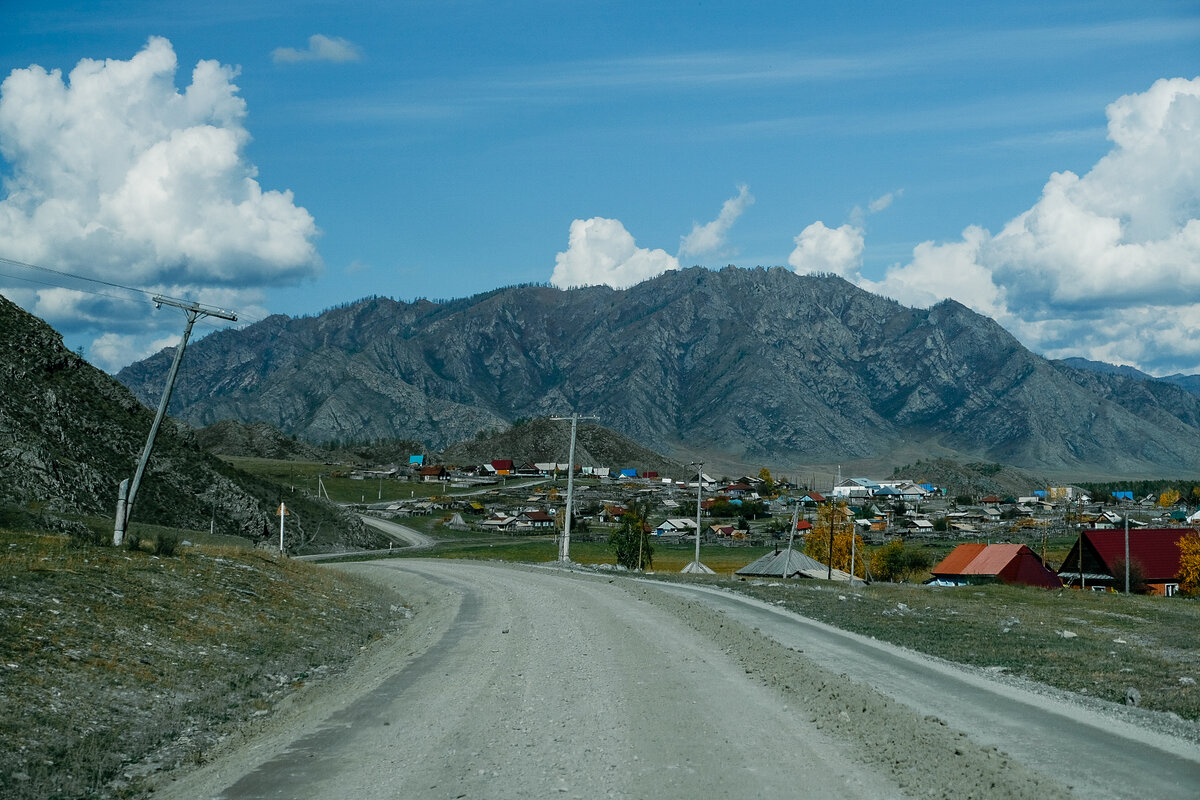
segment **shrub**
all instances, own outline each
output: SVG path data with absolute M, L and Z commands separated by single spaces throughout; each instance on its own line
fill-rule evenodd
M 897 582 L 907 580 L 915 574 L 925 571 L 932 565 L 932 559 L 928 551 L 923 549 L 908 547 L 900 540 L 896 539 L 875 550 L 871 557 L 871 568 L 873 576 L 878 580 Z
M 176 555 L 180 540 L 177 535 L 166 533 L 160 533 L 155 541 L 154 552 L 157 555 L 170 557 Z

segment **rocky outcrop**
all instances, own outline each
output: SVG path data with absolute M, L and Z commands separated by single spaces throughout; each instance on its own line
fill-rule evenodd
M 996 323 L 950 300 L 924 310 L 907 308 L 833 277 L 799 276 L 785 269 L 730 269 L 715 272 L 697 268 L 668 273 L 629 289 L 516 287 L 445 303 L 405 303 L 374 297 L 306 319 L 274 317 L 244 330 L 214 333 L 191 348 L 171 411 L 198 426 L 226 418 L 268 422 L 307 441 L 409 436 L 437 449 L 488 430 L 505 430 L 514 419 L 575 412 L 598 416 L 601 424 L 668 455 L 714 453 L 762 464 L 825 463 L 927 449 L 972 460 L 998 461 L 1028 468 L 1164 474 L 1192 470 L 1200 460 L 1200 399 L 1165 383 L 1131 385 L 1126 378 L 1081 372 L 1033 355 Z M 122 371 L 118 377 L 146 403 L 153 402 L 172 355 L 166 351 Z

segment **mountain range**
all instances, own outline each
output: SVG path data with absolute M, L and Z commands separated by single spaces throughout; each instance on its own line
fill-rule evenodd
M 676 270 L 622 291 L 600 286 L 563 290 L 541 286 L 510 287 L 447 302 L 403 302 L 375 296 L 309 317 L 274 316 L 245 328 L 215 332 L 189 347 L 170 412 L 198 427 L 224 419 L 263 421 L 310 442 L 408 437 L 436 449 L 483 433 L 506 430 L 514 420 L 577 412 L 679 461 L 715 457 L 786 468 L 862 461 L 897 464 L 935 456 L 994 462 L 1043 471 L 1112 476 L 1192 474 L 1200 462 L 1200 398 L 1171 383 L 1077 368 L 1033 354 L 995 322 L 950 299 L 926 309 L 909 308 L 831 276 L 799 276 L 787 269 Z M 122 370 L 117 376 L 144 404 L 156 403 L 173 353 L 168 349 Z

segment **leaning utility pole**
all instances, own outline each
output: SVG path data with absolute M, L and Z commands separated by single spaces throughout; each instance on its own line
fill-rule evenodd
M 566 513 L 564 521 L 564 529 L 559 549 L 559 562 L 570 563 L 569 553 L 571 521 L 573 513 L 573 489 L 574 457 L 577 425 L 578 419 L 587 419 L 598 420 L 595 416 L 582 417 L 574 413 L 569 417 L 551 417 L 551 421 L 571 421 L 571 432 L 568 457 L 568 473 L 566 507 Z
M 152 451 L 159 428 L 167 410 L 180 364 L 195 321 L 201 317 L 212 316 L 236 322 L 237 316 L 232 312 L 195 303 L 190 303 L 156 295 L 153 300 L 157 309 L 166 304 L 183 309 L 187 320 L 181 342 L 177 348 L 160 403 L 132 481 L 128 479 L 122 481 L 119 490 L 113 540 L 114 547 L 122 544 L 137 493 Z

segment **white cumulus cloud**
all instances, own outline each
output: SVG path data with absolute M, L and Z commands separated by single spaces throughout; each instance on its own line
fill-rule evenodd
M 861 228 L 848 224 L 835 228 L 829 228 L 821 221 L 815 221 L 794 238 L 795 248 L 789 256 L 788 262 L 798 274 L 826 274 L 831 273 L 850 279 L 857 277 L 862 262 L 862 254 L 864 247 L 864 234 Z
M 1200 337 L 1200 78 L 1158 80 L 1145 92 L 1122 96 L 1107 107 L 1109 151 L 1082 177 L 1070 171 L 1050 175 L 1037 202 L 993 235 L 976 227 L 967 228 L 960 242 L 924 243 L 916 248 L 912 262 L 890 268 L 882 282 L 859 282 L 903 302 L 924 304 L 935 298 L 952 297 L 996 318 L 1034 349 L 1054 357 L 1077 355 L 1135 365 L 1158 374 L 1177 370 L 1196 371 Z
M 679 269 L 679 261 L 662 249 L 637 248 L 636 241 L 619 220 L 596 217 L 587 220 L 575 219 L 570 226 L 567 251 L 556 254 L 556 264 L 549 282 L 556 287 L 565 288 L 593 285 L 606 285 L 619 289 L 629 287 L 667 271 Z
M 177 59 L 170 41 L 155 36 L 130 60 L 81 60 L 65 80 L 61 72 L 35 65 L 13 71 L 0 85 L 0 154 L 11 168 L 0 198 L 0 257 L 128 286 L 192 298 L 204 303 L 238 306 L 257 298 L 257 287 L 293 283 L 315 274 L 322 267 L 315 243 L 318 232 L 314 219 L 287 191 L 264 190 L 257 180 L 257 170 L 243 155 L 250 136 L 245 126 L 246 106 L 234 82 L 238 70 L 209 60 L 198 62 L 184 91 L 176 88 Z M 164 334 L 154 324 L 177 328 L 177 322 L 112 300 L 61 289 L 29 291 L 26 283 L 0 289 L 65 333 L 87 330 L 141 338 L 145 354 Z M 94 349 L 116 354 L 111 337 Z M 135 324 L 150 325 L 150 331 L 134 331 Z M 110 370 L 121 364 L 97 361 Z
M 294 63 L 312 61 L 322 61 L 340 63 L 361 60 L 361 51 L 358 46 L 341 37 L 330 37 L 320 34 L 316 34 L 309 37 L 307 49 L 299 49 L 288 47 L 279 47 L 272 51 L 272 58 L 277 63 Z
M 755 200 L 746 184 L 738 185 L 738 195 L 725 201 L 717 218 L 705 224 L 694 223 L 692 231 L 681 239 L 679 258 L 695 258 L 707 256 L 724 257 L 730 253 L 726 248 L 728 232 L 736 221 Z

